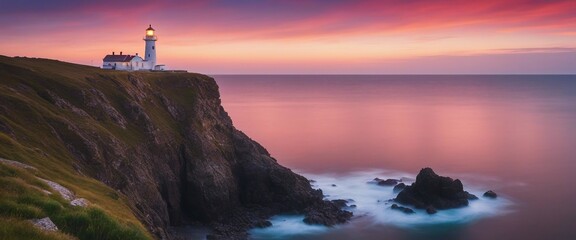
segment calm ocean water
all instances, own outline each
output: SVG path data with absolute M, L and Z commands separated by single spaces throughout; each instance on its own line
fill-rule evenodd
M 357 217 L 350 224 L 328 229 L 301 224 L 301 216 L 278 216 L 273 219 L 274 227 L 251 232 L 255 239 L 576 239 L 576 76 L 326 76 L 322 75 L 214 76 L 220 87 L 223 106 L 230 115 L 236 127 L 266 147 L 281 164 L 317 181 L 316 186 L 322 188 L 329 198 L 353 198 L 358 206 L 354 211 Z M 388 210 L 389 205 L 377 201 L 392 198 L 391 189 L 367 184 L 374 177 L 406 177 L 409 181 L 422 167 L 432 167 L 437 173 L 461 179 L 466 188 L 478 194 L 493 188 L 501 197 L 496 200 L 481 199 L 467 208 L 430 216 L 420 213 L 410 217 Z

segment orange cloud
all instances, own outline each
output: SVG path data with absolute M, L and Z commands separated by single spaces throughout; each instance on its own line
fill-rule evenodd
M 323 66 L 331 64 L 339 66 L 355 65 L 351 71 L 375 71 L 388 60 L 411 59 L 427 56 L 466 55 L 482 55 L 495 53 L 493 49 L 568 49 L 576 47 L 576 1 L 513 0 L 497 1 L 430 0 L 426 1 L 382 0 L 353 1 L 349 0 L 321 1 L 277 1 L 271 2 L 209 1 L 125 1 L 111 8 L 109 0 L 89 3 L 55 0 L 48 4 L 24 4 L 17 1 L 6 3 L 0 11 L 0 22 L 6 22 L 0 42 L 0 54 L 47 57 L 98 65 L 103 55 L 111 51 L 131 53 L 142 52 L 142 37 L 144 28 L 149 24 L 155 26 L 159 35 L 159 59 L 164 63 L 199 71 L 221 72 L 244 71 L 243 66 L 249 66 L 249 70 L 263 72 L 281 72 L 282 65 L 285 72 L 312 71 L 327 71 Z

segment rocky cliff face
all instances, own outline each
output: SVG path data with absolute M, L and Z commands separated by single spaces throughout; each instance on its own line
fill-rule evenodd
M 211 223 L 221 223 L 232 217 L 248 212 L 266 216 L 283 211 L 300 212 L 313 204 L 322 204 L 322 193 L 311 189 L 307 179 L 278 164 L 263 147 L 235 128 L 230 118 L 221 106 L 217 84 L 209 76 L 187 73 L 117 72 L 49 60 L 2 57 L 0 63 L 1 90 L 0 105 L 0 131 L 14 141 L 52 156 L 73 169 L 75 174 L 93 177 L 125 195 L 133 211 L 157 238 L 171 238 L 166 227 L 182 224 L 189 220 Z M 43 163 L 31 163 L 39 167 Z

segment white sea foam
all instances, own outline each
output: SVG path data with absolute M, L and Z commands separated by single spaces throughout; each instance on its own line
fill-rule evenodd
M 510 212 L 511 201 L 505 197 L 500 196 L 496 199 L 490 199 L 482 197 L 483 192 L 494 187 L 498 184 L 492 180 L 489 181 L 490 185 L 485 185 L 483 178 L 465 177 L 461 178 L 466 190 L 480 198 L 481 199 L 470 201 L 469 207 L 440 211 L 433 215 L 429 215 L 423 210 L 414 209 L 416 214 L 405 214 L 390 208 L 391 204 L 388 200 L 395 198 L 396 194 L 391 187 L 380 186 L 368 183 L 376 177 L 383 179 L 391 178 L 396 179 L 402 179 L 405 184 L 410 185 L 414 180 L 414 176 L 406 173 L 381 170 L 354 172 L 344 175 L 325 174 L 321 175 L 315 174 L 302 174 L 308 178 L 314 180 L 313 187 L 322 189 L 327 199 L 353 199 L 348 204 L 353 204 L 357 207 L 348 209 L 354 213 L 353 222 L 361 218 L 375 225 L 390 225 L 402 228 L 415 228 L 446 224 L 467 224 L 483 218 L 492 217 Z M 274 226 L 263 229 L 254 229 L 249 232 L 253 239 L 276 239 L 293 238 L 295 234 L 318 234 L 335 229 L 319 226 L 314 226 L 303 223 L 303 216 L 275 216 L 270 220 Z M 335 226 L 338 228 L 343 226 Z

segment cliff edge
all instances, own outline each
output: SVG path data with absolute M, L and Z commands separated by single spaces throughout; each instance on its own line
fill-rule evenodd
M 119 201 L 116 209 L 126 206 L 131 211 L 115 217 L 130 219 L 130 212 L 158 239 L 171 239 L 169 227 L 185 224 L 190 221 L 204 223 L 215 228 L 215 237 L 243 236 L 242 232 L 260 219 L 282 212 L 304 212 L 313 205 L 331 204 L 323 201 L 321 191 L 312 189 L 307 179 L 278 164 L 262 146 L 234 127 L 230 118 L 221 105 L 218 87 L 213 79 L 202 74 L 154 72 L 120 72 L 44 59 L 0 57 L 0 157 L 28 164 L 40 169 L 47 178 L 66 186 L 99 206 L 112 215 L 116 214 L 115 208 L 108 207 L 110 202 Z M 113 197 L 100 199 L 100 194 L 117 194 L 116 201 Z M 92 178 L 103 184 L 96 183 L 82 184 Z

